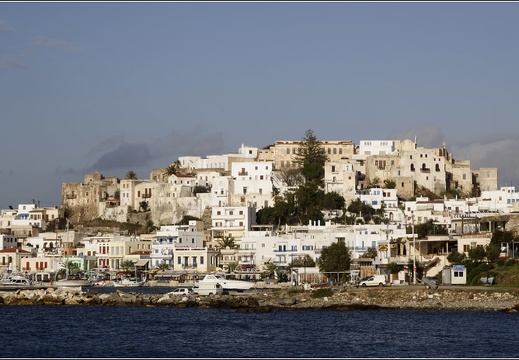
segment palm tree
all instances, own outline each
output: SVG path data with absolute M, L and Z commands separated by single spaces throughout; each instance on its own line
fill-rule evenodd
M 273 263 L 267 263 L 265 272 L 263 274 L 266 278 L 273 279 L 275 276 L 278 266 Z
M 126 175 L 126 179 L 135 180 L 137 179 L 137 176 L 135 172 L 131 170 L 129 171 L 128 171 Z
M 163 272 L 166 270 L 169 270 L 170 267 L 169 266 L 165 261 L 163 261 L 157 265 L 157 268 Z
M 233 262 L 228 264 L 228 271 L 231 272 L 235 271 L 239 266 L 239 264 L 235 262 Z
M 120 267 L 126 274 L 127 275 L 130 271 L 135 269 L 135 262 L 131 260 L 124 260 L 120 263 Z
M 234 249 L 238 248 L 238 245 L 237 245 L 235 240 L 232 235 L 228 235 L 218 240 L 219 246 L 224 249 L 227 248 Z
M 240 247 L 237 245 L 235 240 L 232 235 L 228 235 L 218 240 L 217 248 L 217 252 L 216 256 L 221 259 L 222 257 L 222 249 L 226 249 L 227 248 L 232 249 L 236 249 Z

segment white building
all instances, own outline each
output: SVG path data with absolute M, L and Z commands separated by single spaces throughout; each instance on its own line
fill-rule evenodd
M 17 246 L 17 240 L 15 236 L 13 235 L 0 234 L 0 250 L 1 250 L 9 248 L 16 248 Z
M 351 202 L 354 199 L 357 179 L 357 174 L 355 168 L 355 162 L 352 160 L 346 160 L 339 162 L 325 162 L 325 173 L 324 177 L 325 189 L 326 193 L 335 192 L 342 196 L 347 202 Z
M 188 225 L 177 225 L 161 226 L 159 231 L 153 237 L 151 252 L 151 269 L 156 267 L 163 262 L 173 269 L 173 255 L 176 248 L 204 248 L 204 242 L 203 221 L 191 220 Z
M 85 238 L 81 241 L 84 244 L 83 255 L 89 257 L 95 257 L 96 265 L 97 268 L 101 268 L 108 269 L 110 266 L 110 260 L 109 262 L 110 254 L 110 244 L 114 237 L 113 235 L 104 235 L 100 236 L 97 236 Z
M 498 190 L 488 191 L 482 191 L 479 199 L 478 200 L 478 208 L 480 211 L 493 212 L 504 213 L 517 212 L 519 209 L 519 193 L 516 191 L 515 186 L 510 186 L 506 187 L 502 187 Z
M 257 209 L 261 209 L 265 207 L 273 206 L 272 191 L 273 191 L 272 176 L 272 162 L 236 162 L 232 164 L 230 186 L 230 190 L 231 204 L 245 206 L 250 203 Z
M 256 223 L 256 208 L 252 206 L 228 206 L 224 207 L 213 207 L 211 219 L 212 225 L 211 229 L 212 239 L 218 238 L 222 238 L 228 235 L 232 236 L 236 239 L 242 238 L 246 232 L 251 230 L 251 226 Z

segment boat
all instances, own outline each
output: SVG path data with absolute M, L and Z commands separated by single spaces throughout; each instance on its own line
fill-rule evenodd
M 93 284 L 87 279 L 78 278 L 78 279 L 69 278 L 67 279 L 62 279 L 55 281 L 52 285 L 59 288 L 77 288 L 81 289 L 81 287 L 85 286 L 89 286 Z
M 145 280 L 140 281 L 135 278 L 125 278 L 119 281 L 115 281 L 113 282 L 113 286 L 118 287 L 139 287 L 144 285 L 145 281 Z
M 22 287 L 27 286 L 31 286 L 32 284 L 31 280 L 25 277 L 26 276 L 16 275 L 12 275 L 0 281 L 0 286 L 10 286 L 8 287 L 14 286 L 18 286 Z
M 255 284 L 255 283 L 248 281 L 231 279 L 227 279 L 224 275 L 220 274 L 207 274 L 204 278 L 197 283 L 196 286 L 200 286 L 200 284 L 207 284 L 205 283 L 214 284 L 220 284 L 224 291 L 235 291 L 242 292 L 251 289 Z

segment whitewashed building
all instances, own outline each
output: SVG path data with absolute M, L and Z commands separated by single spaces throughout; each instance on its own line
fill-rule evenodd
M 159 231 L 153 236 L 150 260 L 151 258 L 151 269 L 156 267 L 163 262 L 173 269 L 173 256 L 175 248 L 179 247 L 204 248 L 204 241 L 203 222 L 195 220 L 191 220 L 188 225 L 177 225 L 161 226 Z

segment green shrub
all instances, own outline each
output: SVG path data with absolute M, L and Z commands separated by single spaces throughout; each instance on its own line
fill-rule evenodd
M 505 264 L 505 266 L 514 266 L 516 264 L 516 260 L 512 258 L 513 259 L 508 259 Z
M 290 288 L 288 291 L 289 294 L 293 294 L 302 293 L 304 292 L 304 289 L 299 287 L 293 287 L 295 288 Z
M 312 294 L 312 298 L 320 298 L 330 296 L 334 295 L 333 294 L 333 290 L 330 288 L 319 288 L 321 289 L 316 289 Z

